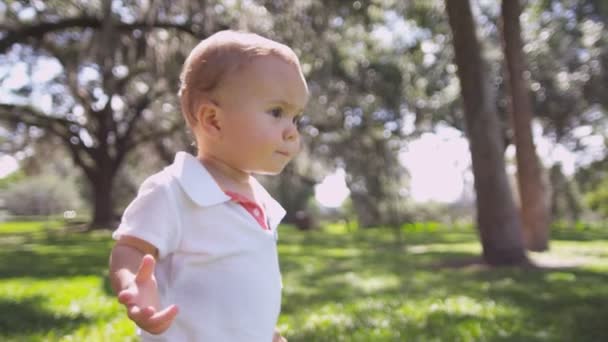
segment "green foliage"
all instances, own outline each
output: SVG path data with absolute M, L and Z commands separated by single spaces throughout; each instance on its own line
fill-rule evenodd
M 605 158 L 595 161 L 584 167 L 577 170 L 575 177 L 576 183 L 584 194 L 584 198 L 586 203 L 590 209 L 603 216 L 608 218 L 608 155 Z
M 16 171 L 18 172 L 14 172 L 7 176 L 3 178 L 0 178 L 0 190 L 5 190 L 7 189 L 13 184 L 23 180 L 26 177 L 24 172 L 22 171 Z
M 531 88 L 535 106 L 535 114 L 543 120 L 545 135 L 569 144 L 570 149 L 582 151 L 585 147 L 585 138 L 589 135 L 576 135 L 576 128 L 584 126 L 591 128 L 594 134 L 601 135 L 605 132 L 606 112 L 608 105 L 606 98 L 606 55 L 608 40 L 602 32 L 608 20 L 605 1 L 587 0 L 580 1 L 564 0 L 536 0 L 530 2 L 527 11 L 530 15 L 523 22 L 524 41 L 528 44 L 523 48 L 529 62 Z M 600 111 L 594 114 L 595 108 Z
M 388 229 L 359 230 L 354 233 L 335 223 L 320 231 L 302 232 L 284 225 L 279 246 L 284 286 L 284 299 L 279 328 L 290 341 L 597 341 L 608 339 L 604 319 L 608 314 L 608 307 L 596 304 L 608 296 L 608 231 L 599 227 L 579 230 L 564 226 L 553 230 L 552 252 L 532 255 L 533 259 L 543 263 L 578 262 L 584 266 L 565 268 L 547 268 L 536 270 L 439 267 L 443 265 L 470 261 L 481 252 L 471 227 L 456 228 L 430 223 L 404 227 L 406 245 L 401 247 L 394 244 L 392 231 Z M 27 223 L 0 224 L 0 259 L 11 261 L 0 264 L 0 341 L 135 341 L 135 329 L 111 293 L 106 278 L 108 254 L 112 244 L 108 232 L 68 233 L 59 229 L 44 229 L 45 224 Z
M 144 155 L 162 154 L 170 161 L 174 151 L 187 146 L 176 94 L 181 65 L 188 52 L 200 38 L 220 29 L 237 28 L 254 31 L 291 45 L 300 57 L 311 91 L 310 101 L 305 113 L 302 134 L 313 163 L 322 164 L 322 172 L 297 172 L 283 187 L 304 182 L 308 178 L 320 179 L 338 166 L 346 171 L 358 220 L 364 225 L 389 224 L 400 219 L 402 195 L 398 191 L 408 186 L 407 174 L 398 161 L 398 154 L 407 143 L 405 139 L 433 129 L 436 124 L 449 125 L 464 131 L 464 123 L 449 26 L 443 0 L 309 1 L 232 1 L 218 0 L 198 2 L 162 2 L 155 6 L 139 6 L 136 2 L 116 1 L 111 17 L 102 13 L 102 2 L 96 1 L 82 7 L 83 1 L 69 2 L 53 0 L 40 7 L 29 2 L 10 1 L 4 10 L 6 22 L 0 39 L 7 68 L 16 70 L 25 64 L 35 75 L 42 61 L 61 61 L 62 71 L 44 82 L 32 81 L 16 90 L 4 84 L 4 90 L 27 103 L 36 101 L 32 94 L 44 93 L 52 98 L 52 111 L 36 113 L 21 112 L 7 129 L 12 133 L 1 141 L 39 141 L 35 155 L 48 157 L 40 145 L 56 149 L 62 142 L 66 152 L 76 147 L 85 158 L 78 166 L 105 172 L 87 173 L 106 176 L 108 184 L 114 180 L 106 170 L 121 170 L 113 187 L 116 208 L 124 207 L 136 190 L 140 174 L 148 174 L 157 169 Z M 586 138 L 574 133 L 576 128 L 590 126 L 596 136 L 606 131 L 606 80 L 608 41 L 603 33 L 608 19 L 608 4 L 602 0 L 534 0 L 525 2 L 522 22 L 532 95 L 544 134 L 567 143 L 574 151 Z M 481 1 L 476 18 L 493 82 L 499 109 L 506 114 L 505 89 L 498 2 Z M 96 32 L 102 25 L 93 21 L 88 27 L 71 27 L 29 37 L 35 30 L 20 30 L 25 26 L 83 16 L 116 20 L 109 28 L 109 39 L 101 39 L 106 33 Z M 301 210 L 308 195 L 298 190 L 284 203 Z M 114 102 L 102 116 L 96 108 L 109 94 Z M 98 180 L 83 178 L 90 200 Z M 22 32 L 14 39 L 23 49 L 11 48 L 9 31 Z M 147 22 L 146 29 L 129 29 L 133 22 Z M 61 133 L 59 141 L 48 139 L 54 133 Z M 91 143 L 80 143 L 83 136 L 92 139 Z M 87 69 L 89 81 L 80 80 Z M 98 75 L 90 70 L 107 70 Z M 1 190 L 8 182 L 0 179 Z M 25 126 L 39 126 L 38 130 L 31 130 Z M 42 24 L 41 32 L 50 27 Z
M 595 190 L 589 192 L 586 197 L 589 206 L 593 210 L 608 218 L 608 177 L 606 177 L 599 185 Z

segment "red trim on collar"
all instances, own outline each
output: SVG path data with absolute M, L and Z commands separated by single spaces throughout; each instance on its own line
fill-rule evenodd
M 233 201 L 239 204 L 249 212 L 253 217 L 260 225 L 264 230 L 269 230 L 266 218 L 266 214 L 262 207 L 256 203 L 250 200 L 243 195 L 238 193 L 229 191 L 225 191 L 225 194 L 229 196 Z

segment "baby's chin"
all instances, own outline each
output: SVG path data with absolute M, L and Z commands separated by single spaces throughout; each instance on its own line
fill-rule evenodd
M 281 170 L 264 170 L 253 172 L 256 174 L 267 176 L 274 176 L 278 175 L 282 172 L 284 168 L 279 169 Z
M 261 175 L 274 176 L 279 174 L 283 171 L 287 164 L 285 164 L 281 167 L 280 167 L 269 169 L 271 168 L 257 170 L 253 171 L 253 173 Z

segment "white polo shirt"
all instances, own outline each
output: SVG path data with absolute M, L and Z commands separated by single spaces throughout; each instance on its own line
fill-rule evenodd
M 170 328 L 162 335 L 151 335 L 143 331 L 141 337 L 145 341 L 271 342 L 281 303 L 281 280 L 276 245 L 277 227 L 286 211 L 271 197 L 259 183 L 255 182 L 254 189 L 268 217 L 269 230 L 264 230 L 250 213 L 224 193 L 201 163 L 193 156 L 184 152 L 178 152 L 173 164 L 145 180 L 140 188 L 137 196 L 125 211 L 120 225 L 113 235 L 114 240 L 125 234 L 142 239 L 155 246 L 159 253 L 155 273 L 163 308 L 171 304 L 178 304 L 180 311 Z

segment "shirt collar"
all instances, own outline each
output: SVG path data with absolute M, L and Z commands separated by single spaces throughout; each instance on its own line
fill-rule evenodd
M 197 158 L 186 152 L 177 152 L 173 163 L 170 167 L 172 173 L 179 183 L 183 190 L 197 205 L 205 207 L 219 204 L 232 200 L 227 194 L 226 195 L 201 162 Z M 275 229 L 284 217 L 286 213 L 285 209 L 273 198 L 259 182 L 254 177 L 253 182 L 256 193 L 260 195 L 267 214 L 270 228 Z
M 190 154 L 185 152 L 178 152 L 173 163 L 170 167 L 172 173 L 178 181 L 183 190 L 197 205 L 205 207 L 222 203 L 230 200 L 230 197 L 225 194 L 207 170 L 199 160 Z
M 255 188 L 257 193 L 262 197 L 262 201 L 265 208 L 269 223 L 269 227 L 273 230 L 277 227 L 286 214 L 285 210 L 265 189 L 255 178 L 253 184 Z

